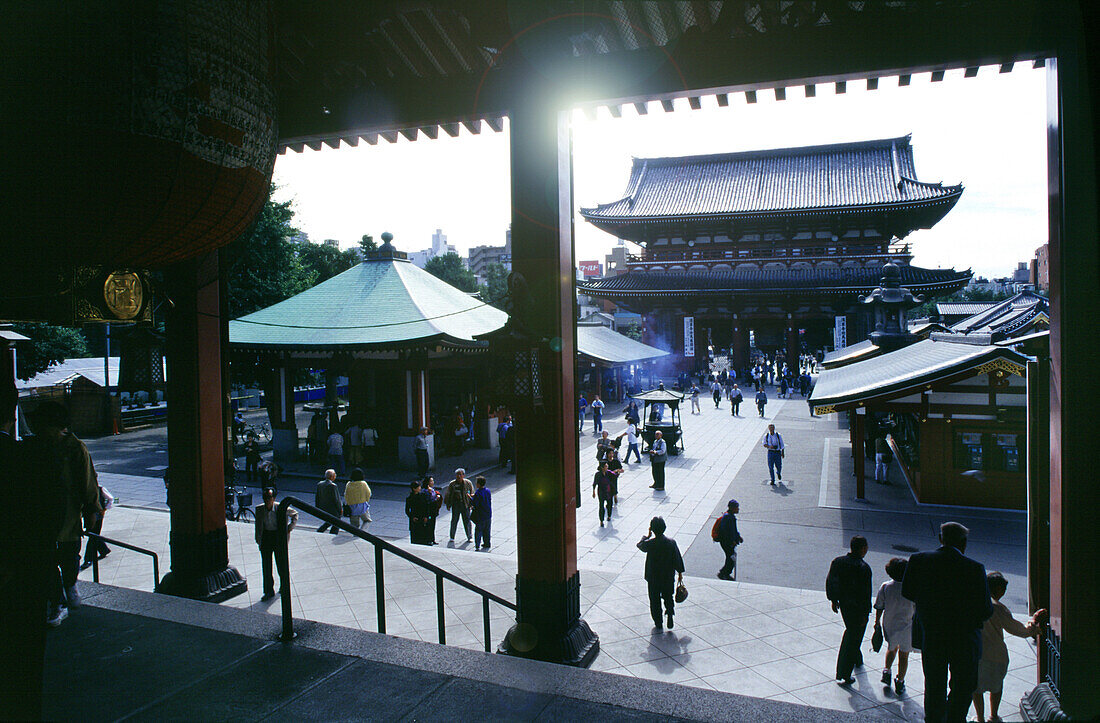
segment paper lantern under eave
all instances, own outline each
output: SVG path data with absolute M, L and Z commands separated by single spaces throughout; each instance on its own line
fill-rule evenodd
M 31 247 L 39 261 L 154 268 L 219 248 L 244 232 L 266 200 L 276 152 L 276 126 L 269 8 L 267 3 L 229 0 L 169 0 L 141 2 L 118 2 L 21 4 L 2 35 L 14 60 L 0 70 L 0 75 L 15 92 L 12 107 L 20 110 L 5 141 L 7 232 L 3 243 L 25 255 Z

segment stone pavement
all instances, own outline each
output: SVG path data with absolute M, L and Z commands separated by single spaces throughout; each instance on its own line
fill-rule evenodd
M 601 637 L 602 650 L 593 667 L 621 674 L 846 710 L 873 710 L 891 716 L 918 717 L 922 683 L 918 656 L 909 669 L 907 697 L 887 693 L 878 682 L 880 656 L 866 652 L 868 663 L 852 690 L 844 691 L 831 682 L 842 625 L 821 593 L 829 559 L 843 552 L 852 533 L 869 536 L 875 587 L 886 579 L 882 568 L 889 557 L 935 546 L 934 529 L 945 516 L 962 521 L 975 531 L 969 554 L 1010 576 L 1008 604 L 1019 615 L 1025 593 L 1022 514 L 918 507 L 898 480 L 888 487 L 868 483 L 868 502 L 855 502 L 846 432 L 833 417 L 811 419 L 800 396 L 790 400 L 770 400 L 765 421 L 745 404 L 746 417 L 732 418 L 726 402 L 719 411 L 704 403 L 701 415 L 684 414 L 685 455 L 669 457 L 666 492 L 651 491 L 648 463 L 626 465 L 615 517 L 608 527 L 600 528 L 591 494 L 595 440 L 590 427 L 580 437 L 582 506 L 576 513 L 583 614 Z M 306 517 L 290 539 L 295 616 L 370 630 L 376 629 L 372 549 L 345 533 L 335 536 L 314 534 Z M 493 550 L 475 553 L 460 530 L 453 550 L 446 537 L 449 515 L 445 511 L 437 528 L 438 547 L 407 546 L 416 554 L 508 599 L 515 599 L 515 478 L 495 469 L 486 472 L 494 495 Z M 674 631 L 652 632 L 641 574 L 643 555 L 634 547 L 655 513 L 664 516 L 685 553 L 691 597 L 679 610 Z M 407 563 L 387 557 L 387 632 L 405 637 L 436 641 L 434 578 Z M 722 556 L 709 537 L 710 523 L 732 495 L 741 502 L 740 528 L 747 542 L 739 550 L 739 583 L 713 580 Z M 121 508 L 109 515 L 104 534 L 162 551 L 167 569 L 167 516 L 158 512 Z M 249 592 L 225 604 L 278 613 L 276 601 L 260 603 L 259 561 L 250 526 L 230 522 L 230 559 L 251 582 Z M 447 583 L 447 643 L 479 650 L 482 645 L 480 599 Z M 374 487 L 371 532 L 408 545 L 403 489 Z M 103 562 L 102 581 L 149 590 L 152 580 L 148 561 L 119 549 Z M 1002 709 L 1013 713 L 1018 697 L 1034 686 L 1035 657 L 1028 642 L 1009 639 L 1013 660 Z M 760 440 L 768 421 L 775 421 L 788 446 L 783 486 L 769 487 Z M 495 644 L 511 624 L 509 611 L 492 606 L 491 636 Z M 625 428 L 620 414 L 608 412 L 607 427 L 613 435 Z M 441 488 L 451 475 L 436 475 Z M 138 499 L 141 480 L 129 499 Z
M 920 720 L 923 683 L 917 656 L 907 677 L 908 695 L 896 696 L 878 684 L 878 657 L 864 646 L 867 663 L 851 690 L 838 689 L 832 679 L 842 624 L 819 591 L 689 578 L 690 597 L 678 610 L 674 630 L 654 631 L 646 607 L 639 558 L 617 568 L 581 568 L 582 613 L 601 638 L 601 651 L 592 668 L 621 675 L 840 710 L 879 713 L 887 717 Z M 298 529 L 291 536 L 291 575 L 295 617 L 367 630 L 377 630 L 372 548 L 346 534 L 334 536 Z M 434 577 L 421 569 L 391 556 L 386 558 L 386 633 L 416 640 L 437 642 Z M 462 576 L 507 599 L 514 599 L 514 557 L 400 544 L 428 561 Z M 229 523 L 231 559 L 251 582 L 248 592 L 222 605 L 279 615 L 279 600 L 261 602 L 260 568 L 250 524 Z M 445 582 L 447 644 L 474 650 L 484 647 L 480 598 Z M 164 513 L 123 508 L 114 512 L 112 535 L 159 551 L 167 561 L 168 532 Z M 153 585 L 149 558 L 117 549 L 102 562 L 101 582 L 149 591 Z M 1027 641 L 1009 639 L 1013 667 L 1006 682 L 1004 711 L 1011 713 L 1015 701 L 1034 685 L 1035 657 Z M 492 645 L 500 641 L 512 623 L 510 611 L 490 605 Z

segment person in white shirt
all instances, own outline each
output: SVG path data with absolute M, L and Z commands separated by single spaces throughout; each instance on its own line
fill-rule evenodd
M 640 455 L 638 443 L 638 431 L 635 423 L 632 420 L 628 425 L 625 433 L 628 445 L 627 451 L 623 461 L 629 464 L 629 458 L 632 451 L 636 459 L 635 461 L 640 463 Z
M 782 472 L 782 460 L 784 456 L 784 445 L 783 440 L 780 434 L 776 432 L 774 424 L 768 424 L 768 431 L 764 436 L 763 441 L 763 445 L 767 452 L 767 461 L 770 478 L 770 485 L 775 486 L 777 477 L 782 482 L 781 470 Z
M 651 460 L 651 471 L 654 482 L 650 487 L 656 490 L 663 491 L 665 487 L 665 464 L 667 460 L 667 444 L 663 439 L 663 435 L 661 431 L 656 431 L 654 441 L 649 452 Z

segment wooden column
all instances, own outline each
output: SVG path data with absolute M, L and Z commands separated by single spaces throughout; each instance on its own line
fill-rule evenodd
M 743 319 L 739 318 L 739 315 L 735 313 L 732 317 L 732 363 L 736 372 L 740 374 L 748 365 L 748 330 Z
M 1098 68 L 1096 38 L 1100 25 L 1095 12 L 1085 12 L 1081 18 L 1072 17 L 1056 60 L 1047 62 L 1049 252 L 1051 317 L 1050 338 L 1050 614 L 1051 642 L 1061 651 L 1057 684 L 1064 710 L 1074 721 L 1100 718 L 1100 699 L 1096 684 L 1096 661 L 1100 654 L 1100 550 L 1096 543 L 1096 517 L 1100 504 L 1100 488 L 1095 483 L 1095 399 L 1100 398 L 1100 379 L 1095 370 L 1095 334 L 1100 325 L 1100 257 L 1095 122 Z
M 416 436 L 422 427 L 429 426 L 430 415 L 429 402 L 429 384 L 428 371 L 422 368 L 413 368 L 405 371 L 405 414 L 404 425 L 407 432 L 412 436 Z
M 337 390 L 339 371 L 333 368 L 325 369 L 324 375 L 325 385 L 325 404 L 329 411 L 329 416 L 328 425 L 330 431 L 338 429 L 339 423 L 338 398 L 338 390 Z
M 799 348 L 799 335 L 796 323 L 793 319 L 788 319 L 787 323 L 786 338 L 786 349 L 787 347 L 786 361 L 788 368 L 794 371 L 798 370 Z
M 525 288 L 522 298 L 516 298 L 513 314 L 539 352 L 539 398 L 522 399 L 515 409 L 517 525 L 517 622 L 501 645 L 501 652 L 586 667 L 599 651 L 599 639 L 580 615 L 580 579 L 577 569 L 575 517 L 578 491 L 577 431 L 575 410 L 575 301 L 572 227 L 571 148 L 568 113 L 554 108 L 534 94 L 516 100 L 510 119 L 512 269 Z
M 224 505 L 226 420 L 229 396 L 224 391 L 222 347 L 227 335 L 226 294 L 217 252 L 199 258 L 181 262 L 169 268 L 165 275 L 167 295 L 174 303 L 168 306 L 166 344 L 168 371 L 168 439 L 170 471 L 171 529 L 170 536 L 171 570 L 161 581 L 160 592 L 212 602 L 221 601 L 247 591 L 247 582 L 229 563 Z
M 865 499 L 866 458 L 865 453 L 865 431 L 866 409 L 861 407 L 854 410 L 855 424 L 852 432 L 854 463 L 857 490 L 856 495 L 857 499 Z

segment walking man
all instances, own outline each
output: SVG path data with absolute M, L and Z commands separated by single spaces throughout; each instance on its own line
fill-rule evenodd
M 734 384 L 730 393 L 731 409 L 731 416 L 739 416 L 739 407 L 743 399 L 743 395 L 737 384 Z
M 722 386 L 720 382 L 714 379 L 711 386 L 712 397 L 716 408 L 718 410 L 721 399 L 722 393 Z
M 591 407 L 593 415 L 593 430 L 594 434 L 598 434 L 603 430 L 602 421 L 602 416 L 605 405 L 600 398 L 600 395 L 597 394 L 591 403 Z
M 882 484 L 889 484 L 888 477 L 889 465 L 892 457 L 892 453 L 884 433 L 875 439 L 874 447 L 875 451 L 875 481 Z
M 696 414 L 701 413 L 700 403 L 699 402 L 700 390 L 697 384 L 693 382 L 690 390 L 691 410 L 691 414 Z
M 342 517 L 342 503 L 338 489 L 335 483 L 336 473 L 334 469 L 328 469 L 325 473 L 325 477 L 316 485 L 314 506 L 331 515 L 338 518 Z M 338 527 L 328 522 L 323 522 L 316 531 L 321 532 L 328 530 L 335 536 L 339 531 Z
M 662 517 L 654 517 L 651 521 L 647 535 L 636 544 L 639 549 L 646 553 L 644 577 L 647 582 L 651 616 L 657 629 L 663 629 L 662 620 L 662 599 L 664 603 L 665 621 L 669 629 L 673 628 L 675 572 L 682 583 L 684 568 L 683 559 L 676 543 L 673 539 L 665 537 L 666 524 Z
M 262 493 L 263 503 L 255 508 L 255 539 L 261 555 L 264 592 L 261 601 L 273 598 L 276 594 L 272 569 L 273 555 L 280 579 L 280 594 L 288 576 L 288 558 L 279 542 L 278 534 L 277 513 L 275 506 L 275 489 L 267 486 Z M 287 536 L 297 524 L 298 512 L 292 508 L 287 509 Z
M 488 550 L 491 546 L 490 538 L 492 513 L 491 492 L 486 486 L 486 478 L 480 475 L 476 477 L 477 489 L 472 496 L 472 517 L 474 524 L 474 532 L 475 550 Z
M 501 420 L 497 427 L 498 439 L 498 463 L 500 467 L 504 468 L 508 459 L 506 451 L 506 444 L 505 440 L 509 433 L 511 426 L 511 416 L 504 416 Z
M 472 485 L 465 477 L 465 471 L 462 467 L 455 470 L 455 477 L 448 486 L 443 502 L 452 513 L 450 528 L 450 542 L 454 544 L 454 537 L 459 519 L 461 519 L 468 543 L 472 540 L 470 521 L 470 505 L 474 491 Z
M 759 415 L 762 419 L 765 415 L 765 407 L 768 401 L 767 395 L 762 385 L 759 385 L 755 396 L 755 400 L 758 410 Z
M 344 437 L 337 429 L 333 429 L 332 433 L 327 437 L 328 453 L 328 463 L 333 470 L 337 470 L 341 473 L 345 470 L 343 449 L 344 441 Z
M 768 424 L 768 431 L 763 438 L 763 445 L 767 452 L 767 462 L 771 485 L 775 487 L 777 477 L 782 482 L 782 461 L 785 455 L 784 443 L 781 435 L 775 431 L 775 424 Z
M 650 487 L 656 490 L 663 491 L 665 488 L 665 466 L 667 459 L 667 444 L 663 439 L 663 435 L 661 431 L 656 431 L 654 441 L 649 452 L 651 463 L 651 470 L 653 479 L 653 483 Z
M 725 560 L 717 575 L 718 579 L 729 580 L 734 580 L 736 567 L 736 546 L 744 541 L 739 534 L 735 515 L 739 512 L 739 503 L 731 498 L 728 503 L 728 510 L 719 520 L 717 526 L 717 535 L 715 539 L 720 545 L 725 556 Z
M 945 522 L 940 529 L 941 547 L 935 551 L 916 553 L 911 556 L 902 583 L 902 595 L 916 604 L 916 616 L 922 629 L 921 660 L 925 678 L 924 708 L 927 721 L 965 721 L 978 678 L 978 665 L 981 655 L 981 633 L 984 622 L 994 613 L 984 565 L 964 556 L 969 530 L 958 522 Z M 948 695 L 948 675 L 950 671 L 950 691 Z
M 579 431 L 583 432 L 584 421 L 588 405 L 587 399 L 585 397 L 582 392 L 579 398 L 578 403 Z
M 105 487 L 98 486 L 101 511 L 94 513 L 91 526 L 86 531 L 98 535 L 101 533 L 106 511 L 112 508 L 114 503 L 114 498 Z M 101 540 L 89 537 L 85 545 L 84 561 L 79 570 L 85 570 L 92 567 L 94 561 L 106 557 L 110 552 L 108 546 Z
M 837 659 L 836 680 L 839 685 L 847 686 L 856 682 L 852 675 L 854 667 L 863 665 L 862 653 L 860 649 L 871 609 L 872 579 L 871 569 L 863 559 L 868 550 L 867 540 L 861 535 L 851 537 L 849 553 L 836 558 L 831 563 L 826 582 L 826 594 L 832 605 L 832 611 L 841 613 L 845 627 Z

